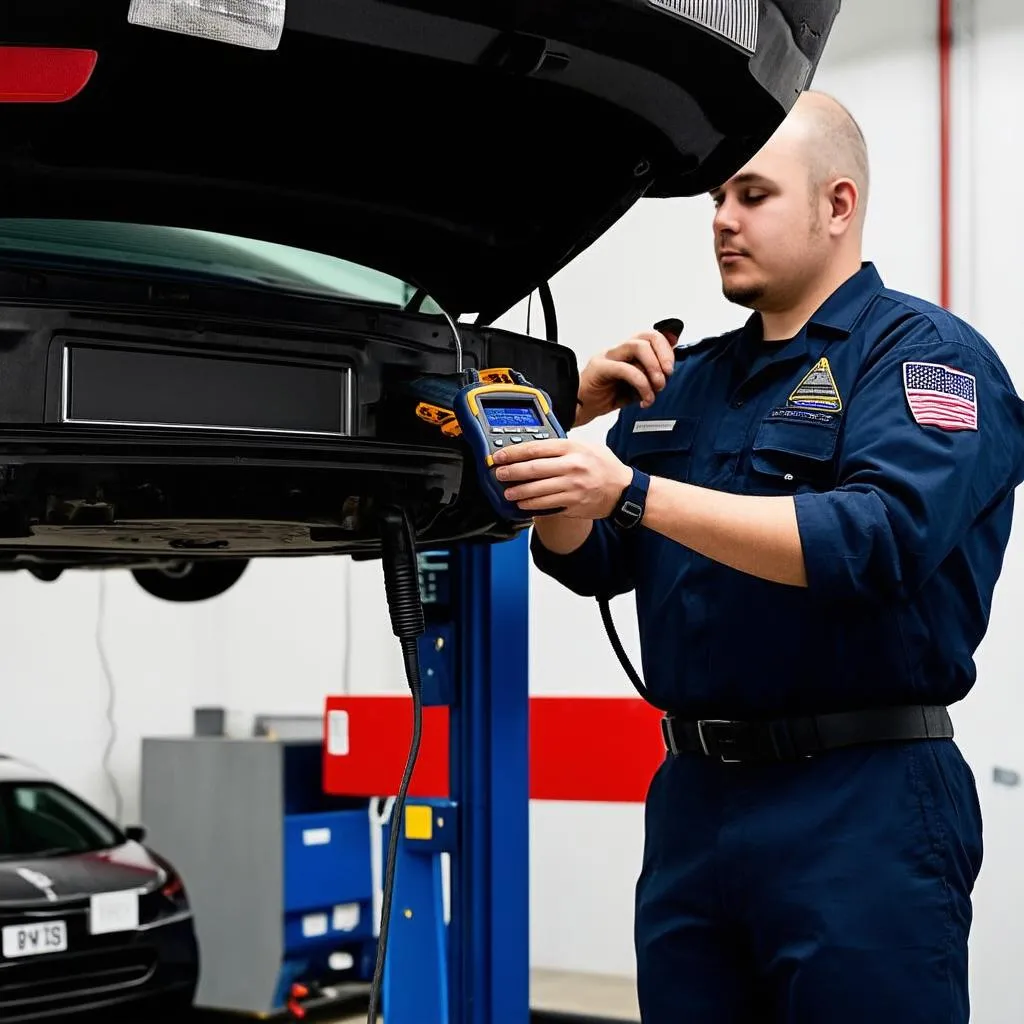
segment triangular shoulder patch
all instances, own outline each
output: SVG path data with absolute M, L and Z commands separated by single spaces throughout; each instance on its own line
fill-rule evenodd
M 798 407 L 824 410 L 835 413 L 840 412 L 844 406 L 827 357 L 822 357 L 803 378 L 788 398 L 789 404 Z

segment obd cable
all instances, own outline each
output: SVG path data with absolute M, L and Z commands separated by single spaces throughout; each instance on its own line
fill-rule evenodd
M 396 860 L 406 797 L 419 752 L 422 732 L 422 694 L 418 639 L 425 631 L 425 620 L 419 586 L 414 527 L 407 509 L 389 506 L 381 517 L 382 556 L 387 600 L 393 631 L 400 641 L 405 670 L 413 701 L 413 733 L 405 769 L 391 813 L 389 838 L 382 884 L 382 904 L 380 928 L 367 1017 L 368 1024 L 376 1024 L 377 1007 L 380 1000 L 393 896 Z
M 422 732 L 422 685 L 417 640 L 425 631 L 425 620 L 419 586 L 414 527 L 409 513 L 404 507 L 392 506 L 385 509 L 381 517 L 382 558 L 386 595 L 393 632 L 400 641 L 405 671 L 413 702 L 413 733 L 404 771 L 391 812 L 389 838 L 382 883 L 381 919 L 367 1015 L 367 1024 L 376 1024 L 377 1007 L 380 1003 L 393 897 L 397 854 L 407 793 L 419 754 Z M 455 345 L 456 373 L 463 374 L 463 349 L 458 329 L 452 316 L 438 306 L 452 333 Z M 406 308 L 416 311 L 427 296 L 420 288 Z

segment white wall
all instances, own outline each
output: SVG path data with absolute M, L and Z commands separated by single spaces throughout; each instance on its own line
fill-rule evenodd
M 384 606 L 379 565 L 320 560 L 254 564 L 236 589 L 215 602 L 190 608 L 167 605 L 145 596 L 125 573 L 107 573 L 104 631 L 115 686 L 118 738 L 111 762 L 125 797 L 124 820 L 136 814 L 139 737 L 188 730 L 194 704 L 223 704 L 246 715 L 261 712 L 319 713 L 325 695 L 349 685 L 354 692 L 399 691 L 405 686 Z M 873 184 L 866 250 L 891 286 L 938 298 L 938 121 L 935 5 L 929 0 L 847 0 L 815 84 L 844 100 L 864 127 L 872 150 Z M 998 346 L 1019 383 L 1024 383 L 1024 356 L 1017 339 L 1014 307 L 1023 266 L 1024 217 L 1013 174 L 1024 159 L 1020 111 L 1024 105 L 1024 15 L 1013 0 L 977 0 L 972 41 L 957 56 L 955 302 Z M 0 670 L 10 701 L 0 720 L 0 748 L 41 762 L 108 809 L 115 806 L 100 764 L 108 735 L 105 681 L 95 641 L 100 577 L 79 573 L 51 585 L 0 575 Z M 1024 1018 L 1024 987 L 1013 988 L 1014 955 L 1024 944 L 1024 885 L 1015 869 L 1024 849 L 1023 791 L 993 785 L 994 764 L 1024 771 L 1024 754 L 1013 713 L 1023 710 L 1014 643 L 1024 587 L 1024 547 L 1016 530 L 989 637 L 980 653 L 981 684 L 956 715 L 962 744 L 977 772 L 986 818 L 986 864 L 978 892 L 973 964 L 975 1019 L 982 1024 L 1014 1024 Z M 563 338 L 585 361 L 592 353 L 667 315 L 682 316 L 691 339 L 728 329 L 745 315 L 722 301 L 711 251 L 710 202 L 699 199 L 643 203 L 553 282 Z M 540 805 L 532 807 L 532 959 L 537 966 L 632 974 L 632 891 L 643 839 L 640 807 Z M 594 602 L 578 600 L 534 572 L 531 603 L 531 688 L 537 693 L 632 693 L 605 639 Z M 636 662 L 635 621 L 629 599 L 619 599 L 613 608 L 628 651 Z M 526 318 L 521 307 L 506 319 L 521 328 Z M 594 439 L 603 436 L 604 424 L 586 430 Z
M 979 0 L 961 7 L 959 28 L 963 37 L 955 69 L 955 132 L 959 140 L 954 199 L 955 300 L 958 306 L 996 344 L 1019 388 L 1024 386 L 1024 350 L 1017 321 L 1017 302 L 1024 259 L 1024 211 L 1006 188 L 1024 158 L 1024 144 L 1020 132 L 1024 94 L 1024 10 L 1014 0 Z M 1020 983 L 1019 953 L 1024 947 L 1024 878 L 1019 870 L 1024 850 L 1024 786 L 1008 788 L 993 781 L 993 768 L 1002 766 L 1024 775 L 1024 745 L 1017 724 L 1024 709 L 1020 670 L 1020 625 L 1024 599 L 1024 532 L 1018 494 L 1018 510 L 1003 577 L 997 590 L 990 632 L 979 653 L 979 684 L 957 712 L 960 742 L 978 778 L 985 824 L 985 862 L 975 896 L 976 921 L 972 945 L 972 996 L 976 1020 L 982 1024 L 1001 1024 L 1024 1020 L 1024 987 Z
M 117 734 L 110 761 L 124 800 L 122 820 L 133 821 L 138 807 L 139 740 L 144 735 L 189 734 L 194 705 L 223 705 L 243 730 L 257 713 L 320 714 L 325 694 L 343 692 L 345 679 L 346 621 L 346 577 L 351 572 L 352 690 L 374 692 L 405 687 L 388 622 L 379 565 L 320 558 L 301 563 L 257 561 L 233 590 L 216 601 L 192 606 L 168 604 L 145 595 L 127 572 L 67 574 L 54 584 L 43 584 L 24 574 L 0 575 L 0 611 L 3 623 L 0 670 L 9 700 L 0 719 L 0 750 L 44 765 L 112 814 L 116 803 L 101 762 L 110 733 L 107 717 L 108 687 L 97 642 L 101 590 L 107 591 L 101 632 L 114 685 Z

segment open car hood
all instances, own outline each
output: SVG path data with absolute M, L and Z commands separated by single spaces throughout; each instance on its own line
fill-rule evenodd
M 57 217 L 184 226 L 276 241 L 362 263 L 419 286 L 451 313 L 495 318 L 584 250 L 642 196 L 688 196 L 713 188 L 747 161 L 770 136 L 814 73 L 841 0 L 572 0 L 518 3 L 500 0 L 287 0 L 284 31 L 276 50 L 255 50 L 129 24 L 127 0 L 7 0 L 1 20 L 4 44 L 95 48 L 99 58 L 89 83 L 68 102 L 4 107 L 0 145 L 0 217 Z

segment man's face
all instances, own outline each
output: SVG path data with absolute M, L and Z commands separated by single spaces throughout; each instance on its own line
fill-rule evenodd
M 800 299 L 828 260 L 828 201 L 821 187 L 812 187 L 810 172 L 799 141 L 788 137 L 775 137 L 750 162 L 722 186 L 711 193 L 716 209 L 713 223 L 715 250 L 725 297 L 735 303 L 765 312 L 784 310 Z

